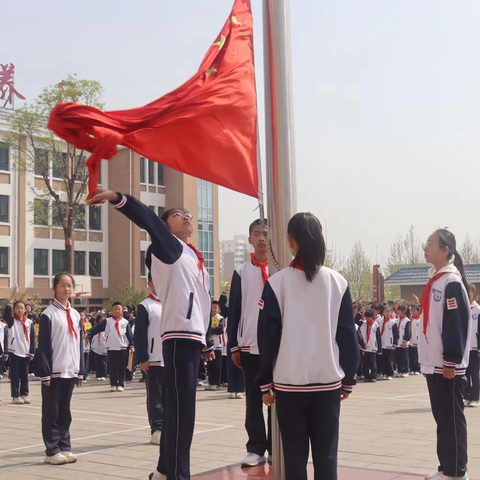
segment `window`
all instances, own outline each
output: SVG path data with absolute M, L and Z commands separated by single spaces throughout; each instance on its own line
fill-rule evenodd
M 93 277 L 101 277 L 102 275 L 101 260 L 102 254 L 99 252 L 90 252 L 89 255 L 89 275 Z
M 154 185 L 155 183 L 155 162 L 151 160 L 148 160 L 148 183 Z
M 157 163 L 157 177 L 158 185 L 160 186 L 164 186 L 164 166 L 161 164 Z
M 64 221 L 66 216 L 66 203 L 64 202 L 57 202 L 55 201 L 52 206 L 52 226 L 57 227 L 62 227 Z
M 50 299 L 42 299 L 41 301 L 41 305 L 45 305 L 46 306 L 50 305 Z
M 85 275 L 86 273 L 86 262 L 85 251 L 75 251 L 74 254 L 74 274 L 77 275 Z
M 9 171 L 9 149 L 8 145 L 5 144 L 0 142 L 0 170 L 7 171 Z
M 155 206 L 151 206 L 151 204 L 148 208 L 154 212 L 155 214 Z
M 75 224 L 74 225 L 75 229 L 82 229 L 82 230 L 86 228 L 86 208 L 84 204 L 77 204 L 75 210 L 75 221 L 74 219 Z
M 9 248 L 7 247 L 0 247 L 0 274 L 7 275 L 9 274 L 9 270 L 8 266 L 9 262 Z
M 146 267 L 145 263 L 146 253 L 145 251 L 141 251 L 140 254 L 140 258 L 141 276 L 144 277 L 146 276 Z
M 158 207 L 158 216 L 161 217 L 165 211 L 165 207 Z
M 140 157 L 140 181 L 141 183 L 145 183 L 145 159 L 144 157 Z
M 65 259 L 66 257 L 65 250 L 52 250 L 52 274 L 53 276 L 57 274 L 65 271 Z
M 102 230 L 102 226 L 101 217 L 102 207 L 100 206 L 96 206 L 92 205 L 90 206 L 89 207 L 89 228 L 92 230 L 100 231 Z
M 54 152 L 52 160 L 52 177 L 62 179 L 64 178 L 67 159 L 67 154 L 60 152 Z
M 103 303 L 102 299 L 100 299 L 90 298 L 89 300 L 89 304 L 101 304 Z
M 49 204 L 48 200 L 44 199 L 35 199 L 33 203 L 34 219 L 34 226 L 48 226 Z
M 49 177 L 48 155 L 48 151 L 41 149 L 35 149 L 35 157 L 34 174 L 36 175 Z
M 9 196 L 4 195 L 0 195 L 0 222 L 8 223 L 9 221 Z
M 34 275 L 41 276 L 48 276 L 48 249 L 34 249 Z

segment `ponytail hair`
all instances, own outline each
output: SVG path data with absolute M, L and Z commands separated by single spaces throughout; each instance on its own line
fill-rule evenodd
M 300 267 L 304 270 L 307 281 L 312 282 L 325 260 L 326 248 L 325 242 L 322 231 L 322 227 L 319 220 L 312 214 L 308 212 L 295 214 L 288 223 L 288 235 L 296 241 L 299 247 L 297 254 L 293 262 L 293 266 Z
M 438 237 L 439 247 L 442 248 L 449 247 L 449 252 L 447 258 L 450 262 L 453 257 L 453 263 L 460 273 L 462 278 L 462 281 L 467 292 L 469 291 L 469 286 L 468 282 L 466 278 L 465 270 L 463 260 L 459 252 L 457 252 L 455 236 L 449 230 L 443 229 L 439 229 L 435 231 Z

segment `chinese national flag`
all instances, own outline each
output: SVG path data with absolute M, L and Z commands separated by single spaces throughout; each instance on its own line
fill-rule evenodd
M 229 18 L 205 56 L 197 73 L 182 86 L 146 106 L 129 110 L 103 112 L 93 107 L 71 103 L 58 104 L 51 112 L 48 126 L 58 136 L 76 147 L 92 152 L 87 164 L 89 171 L 89 198 L 94 194 L 98 182 L 99 166 L 102 159 L 109 159 L 116 154 L 117 145 L 123 145 L 148 158 L 187 174 L 206 180 L 254 197 L 258 197 L 257 142 L 257 113 L 253 48 L 253 23 L 249 0 L 236 0 Z

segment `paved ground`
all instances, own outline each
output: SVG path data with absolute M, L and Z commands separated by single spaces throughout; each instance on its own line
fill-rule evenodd
M 43 447 L 40 428 L 41 400 L 39 382 L 31 382 L 31 406 L 9 404 L 9 384 L 2 380 L 0 393 L 4 400 L 0 405 L 0 480 L 41 479 L 91 480 L 146 479 L 156 466 L 158 447 L 149 444 L 149 430 L 146 417 L 144 383 L 131 382 L 124 393 L 110 393 L 106 382 L 91 382 L 74 392 L 72 435 L 74 452 L 79 455 L 79 463 L 54 468 L 43 464 Z M 343 403 L 342 409 L 339 460 L 341 466 L 398 473 L 382 477 L 380 473 L 367 477 L 374 479 L 397 479 L 400 473 L 425 474 L 436 470 L 435 427 L 430 411 L 424 380 L 422 375 L 393 381 L 358 385 L 350 399 Z M 245 455 L 244 400 L 229 400 L 225 392 L 202 392 L 198 394 L 196 428 L 192 450 L 192 474 L 200 474 L 238 463 Z M 480 479 L 480 409 L 467 409 L 469 430 L 470 479 Z M 263 478 L 253 471 L 247 476 L 230 476 L 227 478 Z M 343 470 L 341 478 L 347 478 L 348 470 Z M 197 478 L 222 478 L 202 475 Z M 361 478 L 353 474 L 350 478 Z

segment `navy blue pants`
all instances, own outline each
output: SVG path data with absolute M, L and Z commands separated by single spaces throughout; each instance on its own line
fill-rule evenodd
M 246 414 L 245 427 L 248 435 L 247 450 L 248 453 L 254 453 L 260 456 L 264 455 L 266 451 L 271 455 L 271 409 L 268 408 L 267 428 L 265 422 L 263 411 L 263 398 L 258 377 L 260 365 L 260 356 L 242 352 L 241 355 L 241 360 L 246 392 Z
M 173 339 L 163 342 L 164 372 L 164 418 L 160 446 L 160 456 L 157 471 L 167 476 L 168 480 L 190 480 L 190 449 L 194 431 L 197 379 L 202 351 L 202 346 L 199 342 L 184 340 Z
M 411 346 L 408 348 L 409 352 L 408 355 L 410 372 L 420 372 L 420 366 L 418 358 L 418 347 L 415 347 Z
M 207 364 L 207 369 L 209 381 L 210 386 L 220 386 L 221 369 L 222 351 L 220 350 L 215 350 L 215 359 Z
M 395 356 L 399 374 L 409 373 L 409 347 L 408 347 L 404 349 L 401 347 L 397 347 L 395 351 Z
M 28 376 L 29 370 L 29 364 L 30 362 L 29 357 L 20 357 L 11 353 L 9 354 L 10 368 L 11 392 L 12 398 L 17 398 L 29 395 L 29 380 Z
M 148 416 L 152 434 L 156 431 L 162 430 L 163 418 L 164 414 L 163 401 L 164 368 L 164 367 L 159 366 L 149 366 L 149 367 L 146 377 L 146 385 L 147 397 L 146 399 Z
M 471 350 L 469 360 L 469 365 L 466 372 L 467 379 L 468 381 L 465 392 L 465 399 L 469 401 L 479 401 L 480 386 L 479 375 L 479 359 L 477 350 Z
M 340 399 L 341 389 L 332 390 L 332 391 L 297 393 L 276 391 L 276 397 L 277 413 L 283 446 L 285 469 L 285 480 L 307 480 L 307 465 L 309 454 L 309 443 L 311 444 L 314 469 L 314 480 L 337 480 L 337 462 L 339 431 Z
M 243 393 L 245 390 L 244 381 L 243 377 L 242 370 L 235 365 L 232 360 L 232 355 L 230 351 L 228 351 L 227 356 L 227 370 L 228 392 L 231 393 Z

